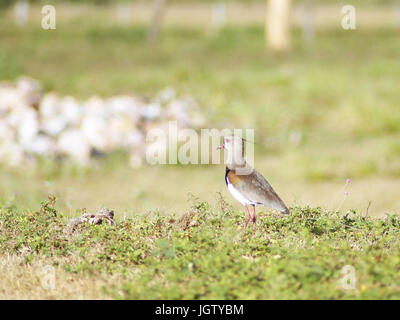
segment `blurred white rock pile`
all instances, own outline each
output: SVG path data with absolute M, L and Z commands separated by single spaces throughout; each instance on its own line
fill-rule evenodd
M 146 148 L 145 143 L 146 134 L 150 129 L 158 127 L 164 129 L 168 127 L 168 121 L 176 120 L 179 128 L 200 128 L 204 123 L 204 119 L 195 101 L 191 98 L 177 98 L 174 89 L 170 88 L 165 89 L 149 102 L 135 96 L 115 96 L 105 99 L 95 96 L 85 101 L 79 101 L 70 96 L 61 97 L 54 93 L 44 93 L 38 81 L 25 77 L 21 77 L 14 83 L 4 82 L 0 84 L 0 162 L 13 166 L 18 166 L 28 162 L 35 162 L 38 156 L 56 159 L 69 158 L 81 165 L 88 165 L 92 157 L 109 154 L 117 150 L 126 150 L 130 156 L 130 164 L 134 167 L 144 164 Z

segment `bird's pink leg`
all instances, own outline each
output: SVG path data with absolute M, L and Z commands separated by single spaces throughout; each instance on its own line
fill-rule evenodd
M 253 225 L 254 229 L 256 225 L 256 221 L 257 219 L 255 206 L 253 204 Z
M 250 218 L 250 214 L 248 209 L 246 205 L 244 206 L 246 214 L 246 220 L 245 227 L 246 229 L 249 222 Z

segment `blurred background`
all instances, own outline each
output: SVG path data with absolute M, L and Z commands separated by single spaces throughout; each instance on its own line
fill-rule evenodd
M 114 209 L 119 215 L 137 212 L 157 211 L 180 214 L 191 205 L 188 200 L 190 193 L 214 205 L 219 192 L 234 206 L 240 208 L 225 188 L 223 165 L 147 165 L 143 159 L 143 140 L 147 131 L 174 119 L 184 128 L 255 128 L 255 166 L 269 181 L 289 206 L 300 205 L 320 206 L 332 210 L 356 209 L 363 214 L 376 215 L 399 212 L 400 168 L 400 1 L 366 0 L 337 1 L 323 0 L 254 0 L 196 1 L 187 0 L 109 1 L 105 0 L 43 1 L 22 1 L 0 0 L 0 201 L 4 204 L 13 202 L 25 207 L 36 207 L 50 193 L 57 195 L 59 208 L 70 214 L 81 208 L 96 210 L 103 206 Z M 56 10 L 56 30 L 42 29 L 43 5 L 53 5 Z M 349 4 L 356 8 L 356 30 L 342 28 L 343 6 Z

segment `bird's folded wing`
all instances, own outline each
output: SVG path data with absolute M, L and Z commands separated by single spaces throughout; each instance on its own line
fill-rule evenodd
M 235 181 L 234 185 L 243 195 L 245 197 L 251 201 L 261 205 L 267 206 L 277 210 L 286 212 L 288 210 L 286 206 L 265 178 L 261 174 L 254 170 L 251 174 L 247 175 L 237 175 L 233 173 L 235 179 L 230 179 Z

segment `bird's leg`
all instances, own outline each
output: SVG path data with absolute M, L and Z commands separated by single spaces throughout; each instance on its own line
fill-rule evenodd
M 248 209 L 247 206 L 247 205 L 244 206 L 246 214 L 246 220 L 245 227 L 246 229 L 249 222 L 250 218 L 250 214 Z
M 256 215 L 256 212 L 255 205 L 253 205 L 253 226 L 255 229 L 257 217 Z

